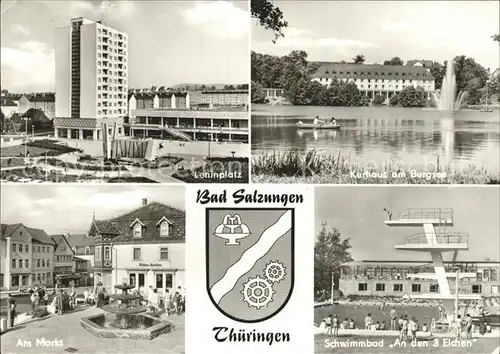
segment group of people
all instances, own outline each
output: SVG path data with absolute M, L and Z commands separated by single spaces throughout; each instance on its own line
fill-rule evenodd
M 155 314 L 159 314 L 163 310 L 166 315 L 169 316 L 173 314 L 180 314 L 185 312 L 185 295 L 180 285 L 175 292 L 171 291 L 167 288 L 162 297 L 158 290 L 159 289 L 154 289 L 151 285 L 147 294 L 147 298 L 144 300 L 144 304 L 149 308 L 149 310 Z
M 317 125 L 321 125 L 326 124 L 327 120 L 328 119 L 320 119 L 319 116 L 316 116 L 314 119 L 314 124 Z M 334 117 L 332 117 L 329 123 L 333 125 L 336 125 L 337 123 L 336 118 Z
M 33 288 L 31 288 L 27 291 L 30 295 L 31 306 L 33 311 L 39 306 L 42 306 L 47 305 L 49 299 L 48 298 L 48 292 L 45 286 L 41 285 L 40 287 L 36 286 Z
M 342 329 L 355 329 L 355 323 L 353 319 L 346 318 L 341 322 L 337 315 L 330 315 L 322 320 L 321 326 L 325 328 L 326 334 L 334 337 L 338 337 L 338 332 L 339 328 Z

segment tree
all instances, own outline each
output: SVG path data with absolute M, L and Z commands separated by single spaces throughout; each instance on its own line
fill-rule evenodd
M 363 64 L 365 61 L 365 56 L 361 54 L 357 54 L 353 59 L 354 63 L 357 64 Z
M 232 85 L 225 85 L 224 88 L 226 90 L 233 90 L 236 88 Z
M 384 61 L 384 65 L 402 65 L 404 64 L 402 60 L 398 57 L 393 57 L 392 59 Z
M 494 41 L 496 41 L 500 43 L 500 34 L 496 34 L 491 37 L 493 40 Z
M 212 90 L 216 90 L 217 89 L 215 85 L 212 85 L 210 89 Z
M 441 88 L 443 79 L 445 75 L 446 69 L 445 65 L 442 64 L 438 62 L 433 62 L 430 67 L 429 69 L 431 74 L 434 78 L 435 82 L 435 89 L 439 89 Z
M 404 107 L 425 107 L 427 104 L 427 94 L 425 90 L 421 87 L 416 88 L 412 86 L 408 86 L 398 93 L 398 97 L 397 99 L 399 104 Z
M 324 223 L 317 237 L 314 248 L 314 288 L 315 294 L 322 291 L 330 291 L 332 284 L 332 275 L 334 276 L 336 285 L 340 275 L 341 265 L 346 262 L 352 261 L 352 259 L 349 251 L 351 247 L 348 238 L 344 238 L 338 230 L 334 228 L 329 231 Z
M 254 103 L 264 103 L 266 98 L 265 93 L 261 84 L 257 82 L 253 81 L 251 83 L 251 102 Z
M 389 103 L 391 106 L 395 106 L 399 105 L 399 94 L 395 94 L 390 98 Z
M 273 31 L 275 38 L 273 41 L 274 44 L 280 37 L 284 37 L 283 30 L 284 28 L 288 27 L 288 22 L 284 20 L 283 14 L 281 10 L 273 5 L 271 1 L 267 0 L 251 0 L 251 13 L 252 17 L 258 19 L 260 24 L 264 29 Z

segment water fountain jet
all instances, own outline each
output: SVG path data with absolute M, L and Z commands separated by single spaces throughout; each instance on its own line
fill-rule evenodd
M 460 91 L 456 98 L 456 76 L 454 70 L 454 66 L 453 59 L 447 61 L 446 71 L 445 75 L 443 79 L 440 91 L 434 92 L 434 97 L 436 104 L 437 108 L 442 111 L 446 111 L 450 112 L 454 111 L 459 110 L 463 99 L 464 99 L 466 92 Z

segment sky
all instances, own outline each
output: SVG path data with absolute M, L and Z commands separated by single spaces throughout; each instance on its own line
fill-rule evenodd
M 381 63 L 397 55 L 404 60 L 423 59 L 443 62 L 458 55 L 464 55 L 475 58 L 483 67 L 495 69 L 499 67 L 499 44 L 490 37 L 499 32 L 499 1 L 393 1 L 347 1 L 281 1 L 275 0 L 273 4 L 281 9 L 288 24 L 284 32 L 286 38 L 280 38 L 274 45 L 271 40 L 275 38 L 273 33 L 265 30 L 258 25 L 256 20 L 252 20 L 252 49 L 258 52 L 282 56 L 293 50 L 302 49 L 307 51 L 311 61 L 351 61 L 356 54 L 363 54 L 366 58 L 366 63 Z
M 55 91 L 55 52 L 54 43 L 56 27 L 68 26 L 72 17 L 86 17 L 92 20 L 101 20 L 112 27 L 129 34 L 129 87 L 142 88 L 157 85 L 171 86 L 182 83 L 202 83 L 244 84 L 249 82 L 249 44 L 250 20 L 247 2 L 243 1 L 136 1 L 26 1 L 1 1 L 1 87 L 12 92 L 34 92 Z
M 48 234 L 73 233 L 87 233 L 95 211 L 95 219 L 104 219 L 113 218 L 141 207 L 143 198 L 148 199 L 148 203 L 155 201 L 174 207 L 181 210 L 185 210 L 185 197 L 184 186 L 146 186 L 138 185 L 130 186 L 118 185 L 114 186 L 86 185 L 60 185 L 25 185 L 21 186 L 13 185 L 1 185 L 1 222 L 5 224 L 23 223 L 27 227 L 39 228 L 45 230 Z
M 399 261 L 422 260 L 431 261 L 428 253 L 395 250 L 393 246 L 404 243 L 404 237 L 424 232 L 422 227 L 391 227 L 384 225 L 388 215 L 382 209 L 387 208 L 392 212 L 394 220 L 398 213 L 409 208 L 453 208 L 455 225 L 446 228 L 446 232 L 463 232 L 469 234 L 469 250 L 459 252 L 457 260 L 484 261 L 486 257 L 493 261 L 500 261 L 500 227 L 498 215 L 500 215 L 500 189 L 496 187 L 428 187 L 378 187 L 341 186 L 343 187 L 317 187 L 315 191 L 316 236 L 323 223 L 327 223 L 328 229 L 337 228 L 342 235 L 350 238 L 352 258 L 356 261 L 369 260 L 395 260 Z M 453 252 L 445 253 L 445 260 L 450 260 Z

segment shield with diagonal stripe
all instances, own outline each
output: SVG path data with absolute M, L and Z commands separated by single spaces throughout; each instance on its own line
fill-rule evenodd
M 241 322 L 252 323 L 264 321 L 276 315 L 284 308 L 291 296 L 294 284 L 294 209 L 284 208 L 206 208 L 206 272 L 208 296 L 219 311 L 229 318 Z

